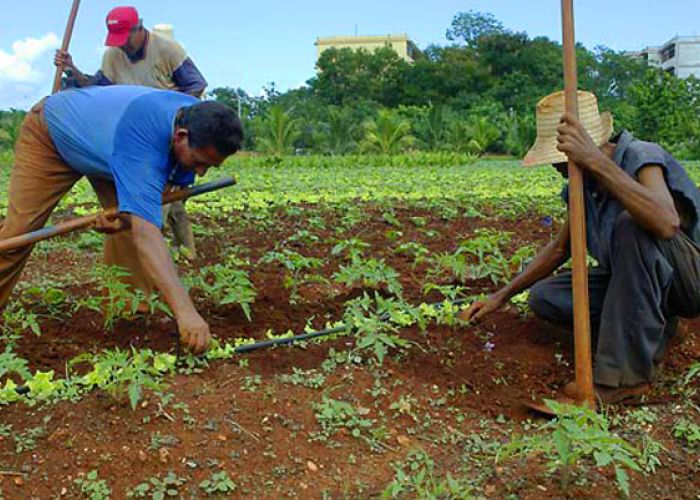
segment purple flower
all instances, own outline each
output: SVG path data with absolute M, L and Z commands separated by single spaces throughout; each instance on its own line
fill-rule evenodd
M 547 227 L 551 227 L 553 222 L 553 220 L 551 216 L 546 216 L 542 218 L 541 222 L 543 226 Z

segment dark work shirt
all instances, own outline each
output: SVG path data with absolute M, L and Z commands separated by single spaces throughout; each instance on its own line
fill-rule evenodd
M 613 161 L 631 177 L 638 181 L 638 172 L 645 166 L 654 165 L 660 166 L 663 170 L 667 186 L 679 209 L 683 224 L 682 230 L 697 243 L 700 243 L 700 191 L 690 178 L 685 170 L 675 158 L 658 144 L 637 140 L 628 131 L 624 131 L 612 141 L 617 143 L 614 154 Z M 595 257 L 603 268 L 610 269 L 610 248 L 614 235 L 615 224 L 618 217 L 625 209 L 613 194 L 600 187 L 593 176 L 586 174 L 584 182 L 584 192 L 587 228 L 587 244 L 590 254 Z M 568 184 L 562 192 L 562 196 L 568 203 Z

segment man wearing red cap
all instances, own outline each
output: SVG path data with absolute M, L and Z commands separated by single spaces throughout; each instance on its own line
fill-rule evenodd
M 103 86 L 116 84 L 139 85 L 167 90 L 174 90 L 200 97 L 207 86 L 207 82 L 181 46 L 173 40 L 148 31 L 144 27 L 137 11 L 134 7 L 125 6 L 112 9 L 106 19 L 108 33 L 105 43 L 108 47 L 104 55 L 101 69 L 94 75 L 86 75 L 75 66 L 69 53 L 64 51 L 57 51 L 55 64 L 69 73 L 68 85 L 72 87 Z M 172 230 L 175 246 L 187 248 L 189 258 L 196 256 L 193 232 L 182 202 L 178 202 L 171 205 L 164 214 Z
M 135 7 L 117 7 L 109 12 L 106 21 L 108 33 L 105 43 L 108 47 L 104 55 L 101 69 L 94 75 L 86 75 L 75 66 L 69 53 L 59 50 L 56 55 L 55 64 L 72 73 L 68 84 L 79 87 L 98 85 L 126 84 L 139 85 L 168 90 L 175 90 L 199 97 L 206 88 L 206 81 L 182 47 L 175 41 L 150 32 L 144 28 Z

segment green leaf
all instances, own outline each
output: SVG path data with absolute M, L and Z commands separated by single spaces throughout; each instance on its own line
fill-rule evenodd
M 629 489 L 630 487 L 627 473 L 624 469 L 618 466 L 615 466 L 615 471 L 616 477 L 620 490 L 624 493 L 626 497 L 629 497 Z
M 138 404 L 139 400 L 141 396 L 141 385 L 139 381 L 135 381 L 129 384 L 128 390 L 128 394 L 132 410 L 135 410 Z

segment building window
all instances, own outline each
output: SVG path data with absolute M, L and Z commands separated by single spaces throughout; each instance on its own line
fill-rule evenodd
M 675 57 L 676 48 L 676 44 L 672 44 L 668 46 L 663 48 L 661 53 L 662 59 L 663 63 L 664 62 L 671 59 Z
M 676 71 L 675 67 L 672 66 L 665 69 L 666 72 L 674 76 L 676 75 Z

